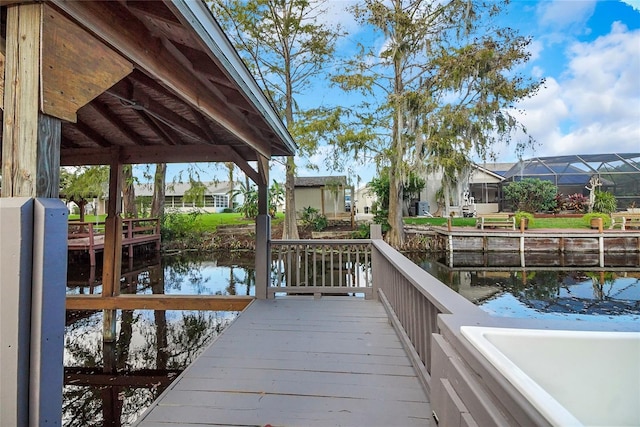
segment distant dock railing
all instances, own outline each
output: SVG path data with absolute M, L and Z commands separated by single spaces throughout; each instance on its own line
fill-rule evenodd
M 97 252 L 104 250 L 105 236 L 105 222 L 83 222 L 69 221 L 68 226 L 68 251 L 84 251 L 89 253 L 90 261 L 90 265 L 96 265 L 96 260 L 95 256 Z M 160 250 L 161 235 L 160 232 L 160 223 L 158 218 L 130 218 L 126 219 L 122 219 L 122 246 L 128 248 L 128 257 L 133 257 L 134 253 L 134 247 L 142 245 L 153 244 L 155 249 Z

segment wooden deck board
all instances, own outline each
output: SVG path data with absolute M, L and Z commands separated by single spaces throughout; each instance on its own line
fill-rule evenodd
M 430 405 L 407 357 L 380 304 L 351 297 L 326 297 L 318 300 L 308 297 L 289 297 L 273 300 L 255 300 L 169 388 L 139 420 L 139 426 L 198 425 L 226 425 L 351 426 L 428 425 L 431 413 Z

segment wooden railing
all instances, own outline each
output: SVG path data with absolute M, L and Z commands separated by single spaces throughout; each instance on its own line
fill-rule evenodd
M 379 297 L 401 338 L 416 370 L 421 373 L 423 384 L 426 390 L 430 391 L 431 355 L 431 335 L 438 332 L 437 316 L 442 313 L 455 314 L 476 315 L 481 318 L 487 318 L 487 314 L 472 303 L 428 273 L 382 240 L 373 240 L 372 267 L 373 287 L 377 289 Z
M 365 298 L 370 298 L 374 295 L 372 289 L 371 264 L 371 240 L 272 240 L 271 245 L 272 250 L 271 281 L 268 290 L 270 297 L 277 293 L 296 294 L 313 294 L 317 296 L 331 294 L 343 295 L 348 294 L 364 294 Z

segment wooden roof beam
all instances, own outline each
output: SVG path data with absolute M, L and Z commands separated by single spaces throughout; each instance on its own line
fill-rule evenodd
M 178 152 L 174 146 L 164 146 L 157 145 L 153 146 L 121 146 L 119 160 L 124 164 L 171 163 L 223 162 L 233 162 L 236 158 L 227 147 L 210 145 L 190 145 L 181 146 Z M 73 148 L 62 150 L 60 160 L 62 166 L 85 165 L 102 165 L 109 164 L 111 157 L 108 151 L 101 148 Z

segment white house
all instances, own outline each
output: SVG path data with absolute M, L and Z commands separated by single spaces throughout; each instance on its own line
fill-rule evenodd
M 184 212 L 189 212 L 195 210 L 211 213 L 217 213 L 222 212 L 226 209 L 232 208 L 231 203 L 231 192 L 240 188 L 240 182 L 235 182 L 233 187 L 229 181 L 220 181 L 218 182 L 203 182 L 204 188 L 204 192 L 196 197 L 189 196 L 189 191 L 191 188 L 191 183 L 167 183 L 165 190 L 165 211 Z M 134 185 L 136 198 L 136 202 L 142 210 L 150 208 L 153 192 L 153 185 L 152 183 Z M 236 205 L 243 203 L 243 196 L 240 194 L 235 197 L 234 201 Z
M 189 197 L 188 192 L 191 187 L 191 183 L 167 183 L 165 189 L 165 211 L 184 212 L 190 212 L 196 210 L 203 212 L 214 213 L 222 212 L 226 209 L 231 207 L 231 195 L 232 187 L 229 181 L 221 181 L 217 182 L 202 182 L 205 187 L 203 194 L 198 197 Z M 134 189 L 139 212 L 144 212 L 150 209 L 153 193 L 153 183 L 143 183 L 141 184 L 134 184 Z M 104 214 L 106 210 L 107 199 L 102 199 L 97 202 L 97 214 Z M 243 203 L 244 199 L 242 194 L 238 194 L 234 199 L 235 206 Z M 87 213 L 93 213 L 93 201 L 89 206 Z M 237 182 L 233 185 L 233 189 L 239 189 L 241 184 Z
M 377 195 L 366 185 L 359 188 L 355 190 L 355 207 L 356 213 L 361 214 L 368 214 L 372 213 L 373 203 L 377 201 Z
M 452 214 L 458 216 L 498 212 L 502 197 L 501 184 L 504 180 L 504 173 L 512 167 L 515 163 L 486 163 L 482 165 L 474 164 L 466 171 L 460 174 L 454 188 L 450 192 L 450 206 L 437 206 L 436 194 L 442 186 L 443 177 L 441 172 L 437 172 L 427 175 L 425 187 L 420 195 L 420 200 L 428 202 L 430 213 L 435 216 L 448 216 Z

